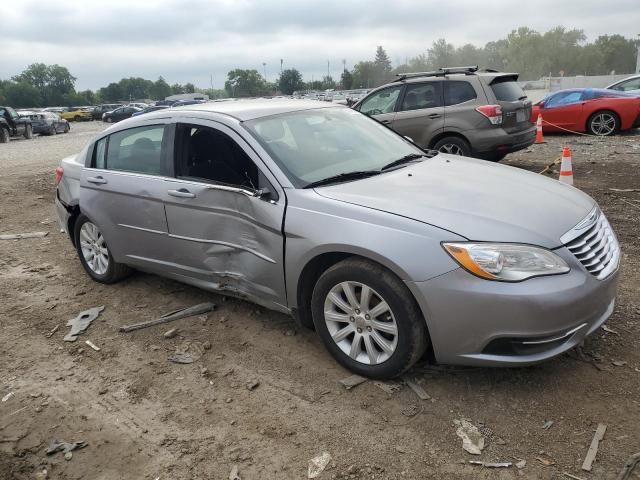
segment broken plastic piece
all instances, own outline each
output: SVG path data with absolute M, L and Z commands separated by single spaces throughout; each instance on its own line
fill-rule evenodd
M 104 310 L 105 306 L 101 306 L 97 307 L 94 307 L 79 313 L 77 317 L 68 321 L 66 325 L 71 327 L 70 332 L 64 337 L 64 341 L 72 342 L 77 340 L 77 336 L 86 330 L 89 326 L 99 315 Z
M 353 375 L 339 381 L 345 388 L 345 389 L 349 390 L 353 388 L 358 385 L 367 381 L 367 378 L 357 375 Z
M 470 460 L 469 463 L 475 465 L 479 465 L 488 468 L 507 468 L 512 466 L 512 462 L 487 462 Z
M 197 360 L 203 355 L 204 351 L 203 346 L 198 342 L 186 341 L 176 347 L 175 353 L 168 358 L 168 360 L 174 363 L 183 364 L 188 364 L 192 363 Z
M 331 461 L 332 459 L 331 455 L 327 452 L 323 452 L 323 453 L 313 458 L 309 461 L 308 470 L 308 478 L 311 479 L 318 477 L 324 470 Z
M 77 449 L 81 449 L 89 445 L 84 441 L 80 441 L 69 443 L 62 441 L 57 440 L 53 440 L 49 445 L 46 451 L 46 455 L 51 455 L 60 452 L 67 453 Z
M 463 420 L 454 420 L 454 424 L 459 425 L 458 429 L 456 431 L 457 436 L 463 440 L 463 449 L 474 455 L 480 455 L 485 445 L 484 439 L 477 428 L 467 420 L 461 419 Z

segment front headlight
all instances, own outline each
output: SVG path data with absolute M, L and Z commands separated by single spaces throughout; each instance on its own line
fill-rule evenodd
M 518 282 L 532 277 L 567 273 L 570 269 L 563 259 L 547 249 L 530 245 L 499 243 L 449 242 L 442 244 L 446 251 L 464 268 L 471 273 L 485 279 L 512 282 Z

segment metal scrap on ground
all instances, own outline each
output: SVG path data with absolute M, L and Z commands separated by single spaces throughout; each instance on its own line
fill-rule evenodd
M 122 332 L 129 332 L 153 326 L 170 322 L 176 320 L 209 312 L 215 309 L 215 304 L 209 302 L 205 302 L 194 306 L 174 311 L 166 314 L 157 319 L 142 322 L 130 325 L 123 326 L 118 329 Z
M 395 382 L 390 382 L 374 381 L 373 384 L 384 391 L 385 392 L 389 394 L 391 394 L 401 389 L 402 385 Z
M 11 240 L 27 238 L 41 238 L 47 236 L 49 232 L 33 232 L 29 233 L 9 234 L 4 234 L 0 235 L 0 240 Z
M 204 349 L 201 343 L 196 341 L 186 341 L 176 347 L 174 354 L 168 357 L 168 360 L 174 363 L 183 364 L 189 364 L 199 359 L 204 354 Z
M 74 450 L 78 449 L 82 449 L 88 445 L 85 441 L 80 441 L 69 443 L 62 441 L 57 440 L 53 440 L 49 445 L 46 451 L 46 455 L 51 455 L 58 452 L 62 452 L 66 454 Z
M 86 330 L 89 326 L 99 315 L 104 310 L 105 306 L 101 306 L 97 307 L 94 307 L 79 313 L 77 317 L 68 321 L 66 325 L 71 327 L 70 332 L 64 337 L 64 341 L 72 342 L 77 340 L 77 336 Z
M 600 442 L 604 437 L 607 427 L 605 424 L 598 424 L 597 428 L 588 451 L 581 468 L 586 471 L 591 471 L 593 463 L 596 457 Z
M 362 383 L 366 382 L 368 379 L 364 377 L 357 375 L 352 375 L 339 381 L 345 388 L 345 389 L 349 390 Z
M 469 463 L 475 465 L 479 465 L 488 468 L 507 468 L 512 466 L 512 462 L 490 462 L 478 461 L 470 460 Z
M 230 474 L 229 475 L 229 480 L 241 480 L 241 478 L 239 475 L 239 470 L 237 465 L 234 465 L 231 470 Z
M 405 379 L 405 382 L 409 388 L 411 388 L 421 400 L 427 400 L 431 399 L 431 396 L 427 394 L 425 390 L 423 389 L 421 385 L 420 385 L 414 381 L 409 379 Z

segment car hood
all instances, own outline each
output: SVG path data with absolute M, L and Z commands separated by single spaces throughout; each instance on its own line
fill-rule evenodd
M 560 237 L 586 216 L 595 205 L 594 200 L 579 190 L 538 174 L 511 167 L 480 160 L 443 154 L 397 170 L 360 180 L 317 188 L 317 193 L 328 198 L 390 213 L 433 225 L 457 234 L 470 240 L 527 243 L 552 248 L 561 246 Z

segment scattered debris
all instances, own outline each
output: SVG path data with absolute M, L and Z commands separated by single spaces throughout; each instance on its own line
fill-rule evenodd
M 203 354 L 204 350 L 201 343 L 193 341 L 186 341 L 176 347 L 174 354 L 169 357 L 168 360 L 174 363 L 183 364 L 189 364 L 194 362 L 200 358 Z
M 597 454 L 600 442 L 604 437 L 607 427 L 605 424 L 598 424 L 597 428 L 588 451 L 581 468 L 586 471 L 591 471 L 593 462 L 594 462 Z
M 487 462 L 470 460 L 469 463 L 474 465 L 478 465 L 482 466 L 486 468 L 507 468 L 512 466 L 512 462 Z
M 46 338 L 51 338 L 57 331 L 59 329 L 60 325 L 58 324 L 51 330 L 47 333 L 45 335 Z
M 178 327 L 174 327 L 164 333 L 163 335 L 165 339 L 169 339 L 173 338 L 177 335 L 178 331 Z
M 15 234 L 4 234 L 0 235 L 0 240 L 11 240 L 29 238 L 41 238 L 47 236 L 49 232 L 43 232 L 42 231 L 38 232 L 23 233 Z
M 555 465 L 555 461 L 542 457 L 537 456 L 537 457 L 534 458 L 539 461 L 541 463 L 546 466 L 550 466 Z
M 628 363 L 625 361 L 612 361 L 612 364 L 615 366 L 620 366 L 618 367 L 624 366 Z
M 198 315 L 209 312 L 215 309 L 215 304 L 207 302 L 190 307 L 181 309 L 167 313 L 157 319 L 151 320 L 130 325 L 122 326 L 119 330 L 126 333 L 137 330 L 169 322 L 180 319 Z
M 23 407 L 9 414 L 9 416 L 12 416 L 17 414 L 21 412 L 22 411 L 23 411 L 28 407 L 26 406 Z
M 97 346 L 92 342 L 90 340 L 86 340 L 85 343 L 87 345 L 93 349 L 93 350 L 98 352 L 102 349 L 101 348 Z
M 231 470 L 230 474 L 229 475 L 229 480 L 241 480 L 241 478 L 239 475 L 239 470 L 237 465 L 234 465 Z
M 5 402 L 9 400 L 15 393 L 12 391 L 5 395 L 1 400 L 3 402 Z
M 485 442 L 483 437 L 477 428 L 467 420 L 462 419 L 460 420 L 454 420 L 454 424 L 459 426 L 458 427 L 455 434 L 463 440 L 463 444 L 462 446 L 464 450 L 474 455 L 480 455 L 485 446 Z
M 552 420 L 548 420 L 550 421 L 545 422 L 542 427 L 543 430 L 548 430 L 554 423 L 554 421 Z
M 640 189 L 632 188 L 626 188 L 622 189 L 618 188 L 609 188 L 610 191 L 619 192 L 640 192 Z
M 391 394 L 401 389 L 402 385 L 395 382 L 390 382 L 374 381 L 373 384 L 384 391 L 385 392 L 389 394 Z
M 625 463 L 622 470 L 616 480 L 628 480 L 635 469 L 636 465 L 640 464 L 640 452 L 629 457 Z
M 427 400 L 431 399 L 431 396 L 427 394 L 425 390 L 423 389 L 421 385 L 420 385 L 414 381 L 409 379 L 405 379 L 405 382 L 410 389 L 414 391 L 418 397 L 422 400 Z
M 246 386 L 249 391 L 251 391 L 258 387 L 260 384 L 261 383 L 257 380 L 253 380 L 249 382 L 248 382 Z
M 367 381 L 368 379 L 364 377 L 355 374 L 350 376 L 339 381 L 345 388 L 345 389 L 350 390 L 356 386 L 357 386 Z
M 203 345 L 203 348 L 206 350 L 210 350 L 212 347 L 212 345 L 210 341 L 205 341 Z
M 84 441 L 80 441 L 69 443 L 63 441 L 53 440 L 49 445 L 45 453 L 48 455 L 52 455 L 58 452 L 68 453 L 74 450 L 79 449 L 85 448 L 88 444 Z
M 68 321 L 65 325 L 71 327 L 70 332 L 64 337 L 64 341 L 73 342 L 77 340 L 77 336 L 86 330 L 93 321 L 98 318 L 99 314 L 104 310 L 105 306 L 100 306 L 98 307 L 94 307 L 79 313 L 77 317 Z
M 518 461 L 515 465 L 518 469 L 523 469 L 526 465 L 527 461 L 523 459 L 523 460 Z
M 618 335 L 618 332 L 610 328 L 605 324 L 604 324 L 601 326 L 602 330 L 603 330 L 609 333 L 611 333 L 617 335 Z
M 323 453 L 313 458 L 309 461 L 308 470 L 308 478 L 311 479 L 318 477 L 324 470 L 331 461 L 332 459 L 331 455 L 327 452 L 323 452 Z
M 70 461 L 72 459 L 73 455 L 74 454 L 70 451 L 69 451 L 64 454 L 64 457 L 66 461 Z
M 576 480 L 586 480 L 582 478 L 574 475 L 567 472 L 563 472 L 563 475 L 569 478 Z

